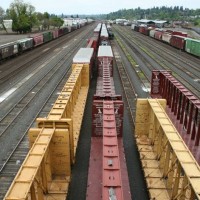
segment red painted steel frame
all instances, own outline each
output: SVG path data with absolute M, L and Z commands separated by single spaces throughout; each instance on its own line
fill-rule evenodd
M 103 100 L 114 100 L 114 105 L 116 122 L 117 132 L 118 136 L 122 136 L 123 124 L 123 109 L 124 109 L 122 100 L 121 95 L 116 95 L 114 86 L 113 79 L 111 76 L 110 65 L 109 58 L 103 56 L 101 66 L 102 64 L 102 77 L 98 77 L 96 93 L 94 96 L 92 114 L 92 135 L 95 136 L 102 136 L 103 130 L 102 132 L 103 126 L 103 122 L 102 118 L 103 112 Z
M 102 193 L 102 200 L 115 199 L 119 200 L 123 199 L 123 194 L 122 183 L 121 174 L 120 161 L 118 144 L 116 126 L 115 118 L 114 105 L 113 101 L 104 101 L 103 104 L 103 162 Z
M 195 96 L 179 82 L 171 75 L 171 72 L 162 70 L 153 70 L 152 74 L 151 87 L 151 96 L 154 98 L 164 98 L 167 100 L 167 104 L 171 113 L 176 116 L 176 119 L 179 123 L 185 131 L 186 136 L 183 136 L 185 141 L 188 145 L 192 152 L 195 151 L 194 155 L 199 163 L 199 158 L 198 151 L 195 147 L 199 146 L 200 136 L 200 122 L 199 118 L 200 112 L 200 99 Z

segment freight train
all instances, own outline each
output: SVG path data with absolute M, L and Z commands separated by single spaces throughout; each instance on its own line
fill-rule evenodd
M 43 44 L 62 36 L 71 32 L 77 29 L 79 27 L 77 26 L 68 26 L 70 27 L 65 27 L 58 29 L 45 32 L 37 33 L 38 34 L 33 34 L 26 38 L 15 41 L 1 45 L 0 46 L 0 62 L 5 59 L 16 55 L 21 54 L 25 51 L 29 50 Z
M 97 54 L 98 77 L 97 82 L 96 93 L 93 98 L 92 113 L 93 118 L 92 123 L 92 133 L 90 159 L 91 163 L 89 169 L 88 180 L 91 184 L 87 189 L 87 199 L 123 199 L 130 200 L 131 198 L 125 159 L 122 139 L 123 115 L 124 106 L 122 96 L 115 93 L 113 77 L 113 56 L 112 49 L 110 45 L 105 24 L 99 24 L 95 29 L 92 36 L 88 41 L 87 48 L 81 48 L 73 58 L 72 73 L 47 117 L 37 119 L 37 127 L 29 130 L 29 139 L 31 148 L 4 199 L 26 199 L 34 197 L 34 199 L 48 199 L 49 196 L 52 199 L 64 199 L 66 197 L 71 176 L 71 168 L 75 161 L 75 158 L 86 100 L 93 71 L 95 58 Z M 97 162 L 92 162 L 94 157 Z M 15 188 L 21 188 L 20 191 Z M 107 43 L 106 47 L 103 43 Z
M 143 34 L 151 37 L 166 43 L 178 49 L 180 49 L 186 52 L 195 56 L 200 57 L 200 40 L 193 39 L 188 37 L 187 33 L 179 31 L 166 30 L 162 29 L 152 29 L 152 27 L 144 26 L 132 25 L 131 28 L 133 30 L 139 32 Z
M 88 183 L 86 199 L 88 200 L 99 199 L 123 199 L 130 200 L 131 198 L 126 165 L 122 151 L 124 152 L 122 139 L 123 131 L 123 122 L 124 104 L 121 95 L 116 94 L 113 77 L 113 62 L 114 58 L 111 46 L 105 37 L 106 30 L 104 24 L 102 26 L 102 31 L 100 35 L 100 45 L 98 49 L 97 58 L 98 77 L 97 78 L 96 92 L 93 97 L 92 114 L 92 133 L 90 155 L 88 178 Z

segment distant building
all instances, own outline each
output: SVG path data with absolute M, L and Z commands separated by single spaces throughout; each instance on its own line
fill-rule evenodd
M 13 20 L 3 20 L 3 23 L 6 29 L 12 29 L 12 26 Z M 2 28 L 3 28 L 1 24 L 0 26 Z
M 150 26 L 155 27 L 161 28 L 164 27 L 165 24 L 169 22 L 162 20 L 163 21 L 159 20 L 155 20 L 141 19 L 142 20 L 137 20 L 137 23 L 140 25 L 144 25 L 150 27 Z
M 124 22 L 128 22 L 127 21 L 126 19 L 116 19 L 116 24 L 123 24 L 124 26 Z
M 88 21 L 86 19 L 74 18 L 64 18 L 64 20 L 63 18 L 64 22 L 63 26 L 68 26 L 77 25 L 84 24 Z

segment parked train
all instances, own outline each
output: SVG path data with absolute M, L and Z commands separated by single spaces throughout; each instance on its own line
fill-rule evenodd
M 96 93 L 93 98 L 92 109 L 92 132 L 87 191 L 86 200 L 103 199 L 122 199 L 131 200 L 130 188 L 129 184 L 123 145 L 122 133 L 123 123 L 123 114 L 124 106 L 122 96 L 116 94 L 113 77 L 113 64 L 114 56 L 110 45 L 98 45 L 102 40 L 108 42 L 108 38 L 102 37 L 105 32 L 100 23 L 93 32 L 93 36 L 88 41 L 87 48 L 81 48 L 73 58 L 72 73 L 47 117 L 37 119 L 37 123 L 38 127 L 28 130 L 32 148 L 27 156 L 4 199 L 26 199 L 30 196 L 36 199 L 46 199 L 49 195 L 53 199 L 65 199 L 67 194 L 71 173 L 71 168 L 75 160 L 76 149 L 78 143 L 83 114 L 89 88 L 92 71 L 94 60 L 97 59 L 98 78 L 97 79 Z M 42 147 L 44 158 L 50 158 L 50 154 L 53 159 L 48 164 L 48 168 L 53 170 L 46 171 L 46 160 L 44 166 L 41 162 L 36 162 L 38 153 L 33 154 L 35 148 L 37 148 L 38 143 L 45 145 Z M 26 164 L 32 162 L 38 170 L 45 166 L 45 169 L 40 171 L 42 173 L 36 173 L 33 169 L 29 174 L 25 173 L 24 177 L 19 179 L 26 168 Z M 48 183 L 54 187 L 43 186 L 45 182 L 48 172 Z M 26 188 L 21 187 L 29 176 L 32 181 L 27 182 Z M 21 188 L 22 193 L 15 189 L 16 185 Z M 48 144 L 54 148 L 45 148 L 44 146 Z M 35 139 L 40 137 L 40 133 L 42 136 L 41 140 Z M 52 134 L 52 140 L 48 134 Z M 49 138 L 46 141 L 45 135 Z M 39 134 L 36 138 L 34 134 Z M 38 179 L 41 179 L 39 183 Z
M 152 29 L 152 27 L 134 25 L 132 25 L 131 28 L 133 30 L 161 41 L 167 43 L 172 46 L 178 49 L 180 49 L 186 52 L 195 56 L 200 57 L 200 40 L 193 39 L 188 37 L 187 33 L 179 31 L 166 30 L 160 29 Z
M 108 38 L 106 26 L 103 23 L 100 35 L 100 45 L 97 54 L 97 68 L 98 74 L 97 79 L 96 92 L 93 97 L 92 112 L 92 133 L 89 165 L 88 178 L 88 185 L 87 189 L 86 200 L 101 199 L 125 199 L 130 200 L 131 198 L 128 180 L 127 170 L 125 161 L 121 152 L 124 152 L 122 139 L 123 131 L 123 122 L 124 104 L 121 95 L 116 94 L 113 76 L 113 64 L 114 56 Z M 113 180 L 108 180 L 110 176 Z
M 73 31 L 82 26 L 76 26 L 72 25 L 74 26 L 65 27 L 58 29 L 40 33 L 30 35 L 29 37 L 12 42 L 7 43 L 2 45 L 0 45 L 0 62 L 5 59 L 12 56 L 20 54 L 27 50 L 29 50 L 43 44 L 48 42 L 57 38 Z

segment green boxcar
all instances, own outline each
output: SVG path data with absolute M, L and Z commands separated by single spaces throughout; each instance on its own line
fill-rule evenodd
M 186 38 L 185 45 L 185 51 L 196 56 L 199 56 L 200 58 L 200 40 L 190 39 L 192 38 Z
M 45 43 L 52 40 L 53 39 L 53 35 L 51 31 L 47 32 L 44 32 L 43 35 L 43 42 Z

